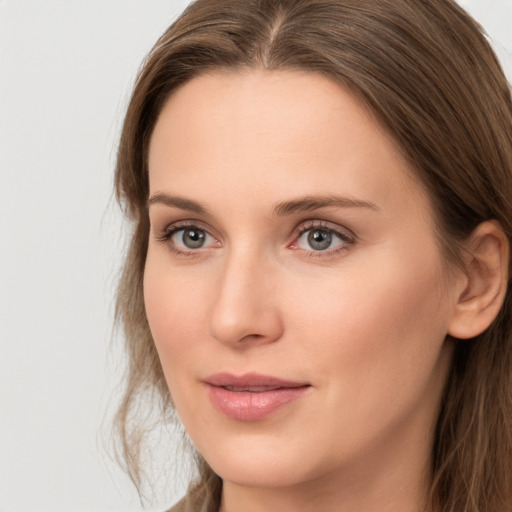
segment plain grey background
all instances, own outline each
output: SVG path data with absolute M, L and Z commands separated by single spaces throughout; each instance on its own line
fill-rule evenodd
M 104 452 L 123 354 L 110 344 L 114 280 L 122 252 L 125 230 L 111 194 L 115 146 L 131 86 L 142 58 L 163 31 L 189 1 L 185 0 L 0 0 L 0 512 L 141 511 L 136 494 L 123 474 Z M 508 74 L 512 78 L 512 0 L 460 0 L 489 31 Z M 182 481 L 165 490 L 161 481 L 152 510 L 162 510 L 178 498 L 184 489 Z M 162 445 L 160 453 L 174 453 L 173 445 Z

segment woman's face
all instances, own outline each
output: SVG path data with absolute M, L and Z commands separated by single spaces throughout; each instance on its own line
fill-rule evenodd
M 447 272 L 436 240 L 429 200 L 393 141 L 370 114 L 351 94 L 323 76 L 308 73 L 253 71 L 199 76 L 178 90 L 165 105 L 152 136 L 149 155 L 151 228 L 144 283 L 147 316 L 174 404 L 195 446 L 228 486 L 293 486 L 335 477 L 378 481 L 384 473 L 403 485 L 403 477 L 422 473 L 428 463 L 433 428 L 452 352 L 445 339 L 456 300 L 456 288 Z

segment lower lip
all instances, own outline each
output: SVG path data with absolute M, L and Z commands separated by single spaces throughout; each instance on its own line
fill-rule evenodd
M 281 388 L 267 391 L 255 392 L 249 392 L 245 391 L 239 392 L 228 390 L 222 387 L 208 385 L 210 398 L 214 406 L 222 413 L 226 416 L 233 419 L 243 421 L 257 421 L 267 418 L 279 409 L 294 402 L 300 398 L 309 390 L 310 386 L 305 386 L 293 388 Z

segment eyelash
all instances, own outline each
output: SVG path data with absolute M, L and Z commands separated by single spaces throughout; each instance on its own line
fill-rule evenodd
M 335 236 L 343 243 L 340 246 L 333 249 L 319 250 L 310 250 L 302 249 L 306 254 L 307 257 L 318 258 L 331 258 L 348 249 L 348 246 L 352 246 L 356 243 L 356 239 L 353 233 L 346 229 L 336 228 L 329 222 L 316 220 L 311 220 L 303 222 L 299 227 L 294 230 L 293 241 L 287 247 L 293 250 L 301 250 L 300 248 L 294 247 L 299 241 L 302 236 L 310 231 L 318 230 Z M 201 222 L 193 221 L 182 221 L 173 224 L 167 227 L 162 234 L 156 237 L 156 241 L 166 244 L 173 253 L 179 256 L 192 257 L 199 257 L 203 251 L 199 248 L 186 251 L 178 248 L 171 241 L 172 237 L 177 233 L 181 231 L 191 231 L 195 230 L 203 232 L 214 239 L 216 239 Z
M 305 222 L 299 227 L 294 236 L 294 241 L 288 246 L 294 250 L 301 250 L 297 248 L 293 248 L 293 245 L 297 243 L 304 234 L 315 230 L 324 232 L 335 236 L 343 242 L 339 247 L 333 249 L 321 250 L 306 250 L 307 257 L 331 258 L 348 249 L 348 246 L 353 246 L 356 241 L 354 234 L 348 230 L 337 227 L 336 228 L 330 223 L 325 221 L 311 220 Z
M 200 256 L 201 250 L 198 249 L 186 251 L 178 248 L 171 242 L 173 236 L 180 231 L 190 231 L 195 230 L 203 232 L 214 238 L 209 232 L 207 228 L 198 222 L 186 221 L 182 221 L 173 224 L 165 228 L 164 232 L 160 235 L 156 237 L 156 241 L 166 244 L 173 253 L 179 256 L 196 257 Z

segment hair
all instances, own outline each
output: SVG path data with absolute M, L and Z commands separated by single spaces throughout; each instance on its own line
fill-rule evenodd
M 479 24 L 452 0 L 195 0 L 159 39 L 142 66 L 128 107 L 119 144 L 115 180 L 116 195 L 134 227 L 118 289 L 116 317 L 124 332 L 128 361 L 126 388 L 116 419 L 123 454 L 133 481 L 139 485 L 143 476 L 139 460 L 147 427 L 142 405 L 148 396 L 164 421 L 169 421 L 173 407 L 145 314 L 143 295 L 143 277 L 148 240 L 148 147 L 157 118 L 170 94 L 197 76 L 211 71 L 240 71 L 254 69 L 308 71 L 325 75 L 351 92 L 370 109 L 397 142 L 420 183 L 426 188 L 433 206 L 437 235 L 447 264 L 460 264 L 461 244 L 482 221 L 497 220 L 510 242 L 512 234 L 512 90 Z M 431 460 L 431 504 L 444 512 L 504 512 L 512 510 L 512 347 L 511 292 L 509 286 L 499 316 L 485 332 L 469 341 L 455 340 L 454 354 L 437 421 Z M 197 453 L 199 473 L 193 492 L 208 499 L 213 510 L 219 504 L 222 481 Z

